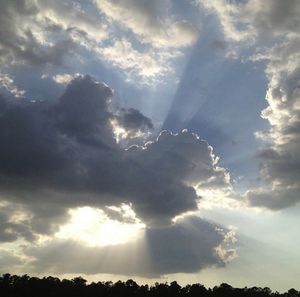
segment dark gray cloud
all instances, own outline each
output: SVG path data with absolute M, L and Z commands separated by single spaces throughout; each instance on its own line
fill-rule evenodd
M 274 210 L 279 210 L 293 206 L 300 202 L 300 189 L 299 185 L 300 167 L 300 162 L 298 154 L 293 147 L 300 141 L 295 139 L 296 143 L 285 144 L 280 152 L 276 146 L 275 147 L 264 150 L 260 153 L 261 167 L 261 175 L 264 181 L 267 182 L 267 186 L 263 189 L 263 188 L 248 191 L 247 196 L 249 203 L 254 206 L 268 208 Z M 300 129 L 296 134 L 299 138 Z
M 226 171 L 217 166 L 217 160 L 208 144 L 193 134 L 186 131 L 174 135 L 165 131 L 154 141 L 142 146 L 133 146 L 126 150 L 122 149 L 116 142 L 110 120 L 116 116 L 108 110 L 112 91 L 106 84 L 94 82 L 89 76 L 75 78 L 68 86 L 65 92 L 57 101 L 31 101 L 24 99 L 1 101 L 3 106 L 0 118 L 0 176 L 1 196 L 5 199 L 26 205 L 33 218 L 32 227 L 38 232 L 51 232 L 62 222 L 68 208 L 87 205 L 100 207 L 128 202 L 133 204 L 133 209 L 142 220 L 151 226 L 169 224 L 173 217 L 187 211 L 196 210 L 198 198 L 194 186 L 221 186 L 227 183 Z M 123 115 L 128 115 L 124 123 L 134 125 L 136 129 L 144 129 L 145 125 L 151 127 L 151 121 L 135 110 L 123 111 Z M 37 202 L 43 206 L 37 208 Z
M 258 0 L 249 1 L 247 13 L 252 17 L 252 24 L 260 35 L 261 33 L 264 38 L 271 34 L 273 35 L 284 34 L 288 32 L 294 32 L 298 34 L 300 29 L 300 5 L 299 1 L 295 0 L 285 1 L 285 2 L 278 0 L 266 0 L 263 4 Z
M 299 202 L 299 195 L 300 191 L 299 186 L 295 188 L 277 188 L 274 190 L 269 189 L 257 191 L 249 191 L 247 194 L 247 198 L 251 206 L 260 207 L 276 211 L 284 209 L 293 206 Z
M 0 208 L 0 226 L 1 224 L 0 233 L 0 242 L 11 242 L 21 237 L 32 242 L 35 238 L 34 233 L 31 227 L 30 220 L 29 220 L 19 215 L 21 210 L 20 207 L 13 206 L 9 205 L 2 205 Z
M 224 260 L 217 253 L 215 248 L 221 245 L 225 236 L 216 230 L 217 226 L 207 222 L 199 218 L 194 217 L 186 219 L 172 226 L 161 228 L 157 228 L 147 229 L 144 237 L 136 242 L 112 246 L 100 247 L 87 247 L 80 243 L 75 241 L 63 241 L 55 240 L 43 246 L 34 247 L 30 247 L 24 251 L 29 256 L 35 258 L 30 264 L 35 272 L 50 273 L 83 273 L 87 274 L 106 273 L 129 275 L 136 275 L 150 277 L 157 277 L 164 274 L 183 272 L 196 272 L 208 266 L 221 266 L 225 265 Z
M 130 109 L 121 109 L 121 110 L 116 118 L 119 124 L 127 130 L 129 130 L 135 132 L 139 131 L 144 132 L 148 132 L 146 131 L 151 130 L 154 128 L 151 120 L 143 115 L 141 112 L 133 108 L 128 108 Z
M 12 255 L 9 251 L 5 250 L 0 250 L 0 273 L 2 274 L 6 273 L 11 270 L 12 267 L 17 268 L 18 266 L 20 267 L 24 264 L 21 258 L 15 255 Z
M 1 116 L 6 110 L 7 105 L 6 101 L 6 99 L 1 93 L 0 95 L 0 110 Z
M 151 119 L 145 116 L 139 111 L 133 108 L 125 109 L 123 108 L 115 115 L 111 118 L 110 122 L 113 127 L 114 132 L 117 142 L 124 147 L 129 147 L 133 144 L 138 145 L 136 144 L 142 145 L 151 134 L 151 132 L 154 128 Z
M 100 145 L 105 146 L 108 148 L 113 148 L 116 144 L 112 136 L 112 129 L 108 120 L 113 116 L 108 110 L 109 101 L 113 94 L 112 90 L 104 84 L 94 83 L 87 75 L 86 77 L 73 80 L 69 85 L 64 93 L 55 106 L 53 112 L 53 117 L 56 123 L 58 129 L 62 134 L 67 136 L 82 144 Z
M 208 266 L 223 266 L 224 264 L 223 259 L 216 253 L 215 248 L 221 244 L 224 238 L 221 234 L 216 231 L 216 226 L 201 219 L 197 218 L 191 218 L 180 224 L 176 224 L 168 228 L 156 229 L 150 229 L 146 234 L 146 240 L 149 244 L 149 248 L 148 251 L 152 260 L 153 258 L 153 269 L 156 273 L 163 274 L 182 272 L 188 272 L 186 273 L 196 272 Z

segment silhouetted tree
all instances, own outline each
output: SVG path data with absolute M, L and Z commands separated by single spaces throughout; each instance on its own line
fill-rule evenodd
M 144 285 L 139 286 L 134 280 L 130 279 L 125 282 L 119 281 L 114 283 L 110 281 L 106 282 L 93 282 L 88 284 L 86 280 L 81 277 L 77 277 L 70 280 L 64 279 L 62 281 L 58 278 L 49 276 L 43 278 L 31 277 L 26 274 L 22 276 L 12 275 L 7 273 L 0 276 L 0 296 L 7 297 L 66 297 L 70 296 L 75 297 L 253 297 L 300 297 L 300 292 L 294 289 L 291 289 L 284 293 L 272 292 L 269 287 L 262 288 L 258 287 L 246 288 L 235 288 L 223 282 L 220 286 L 216 286 L 212 289 L 207 289 L 202 285 L 198 283 L 182 287 L 175 281 L 169 283 L 156 283 L 152 286 Z

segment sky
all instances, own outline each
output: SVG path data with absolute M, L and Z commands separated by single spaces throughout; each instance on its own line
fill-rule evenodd
M 299 216 L 300 206 L 300 1 L 296 0 L 89 0 L 85 1 L 59 0 L 1 0 L 0 21 L 0 273 L 26 274 L 40 276 L 74 277 L 80 275 L 90 281 L 127 279 L 133 278 L 142 284 L 177 280 L 182 285 L 199 282 L 210 287 L 226 282 L 236 287 L 253 286 L 269 287 L 273 290 L 284 291 L 292 287 L 300 290 L 300 220 Z

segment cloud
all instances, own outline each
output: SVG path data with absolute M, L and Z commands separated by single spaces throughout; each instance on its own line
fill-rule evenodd
M 275 209 L 280 209 L 296 205 L 300 200 L 300 189 L 299 185 L 300 167 L 300 160 L 298 152 L 300 143 L 300 114 L 299 109 L 300 93 L 299 89 L 300 73 L 299 55 L 300 37 L 299 31 L 300 23 L 300 2 L 295 0 L 285 3 L 279 0 L 268 0 L 263 2 L 258 0 L 239 1 L 216 0 L 208 2 L 199 0 L 201 7 L 215 14 L 219 21 L 225 37 L 232 41 L 248 41 L 247 46 L 256 45 L 256 51 L 250 59 L 255 62 L 265 61 L 266 65 L 265 71 L 268 82 L 266 96 L 267 106 L 261 113 L 262 118 L 268 121 L 270 128 L 265 131 L 256 132 L 257 137 L 264 141 L 265 146 L 258 154 L 261 164 L 260 176 L 262 180 L 262 186 L 247 191 L 246 197 L 250 205 Z
M 9 93 L 18 98 L 19 97 L 21 97 L 25 95 L 25 91 L 18 88 L 15 84 L 13 79 L 7 74 L 0 73 L 0 90 L 3 90 Z
M 263 206 L 275 209 L 285 208 L 300 202 L 300 197 L 299 179 L 300 173 L 300 160 L 298 151 L 300 143 L 300 89 L 299 85 L 300 81 L 300 74 L 299 51 L 300 41 L 299 37 L 293 37 L 269 50 L 265 56 L 268 62 L 266 72 L 269 82 L 266 98 L 268 103 L 268 107 L 262 111 L 262 117 L 270 123 L 270 129 L 257 134 L 262 140 L 266 140 L 269 144 L 260 152 L 259 156 L 262 162 L 262 167 L 261 174 L 265 181 L 270 184 L 271 189 L 267 190 L 259 189 L 248 192 L 248 197 L 251 204 L 257 206 Z
M 72 74 L 74 75 L 66 73 L 64 74 L 57 74 L 52 77 L 52 78 L 56 83 L 64 85 L 68 85 L 73 79 L 80 76 L 80 74 L 78 73 Z M 41 78 L 45 78 L 47 77 L 43 77 Z
M 17 256 L 12 254 L 11 251 L 3 250 L 5 249 L 0 249 L 0 272 L 4 274 L 5 272 L 6 274 L 8 270 L 9 272 L 13 266 L 14 269 L 18 267 L 18 266 L 21 267 L 24 263 L 21 258 Z
M 168 1 L 152 3 L 129 0 L 127 4 L 119 1 L 113 3 L 109 1 L 88 1 L 84 3 L 69 1 L 55 1 L 48 2 L 37 0 L 8 1 L 4 0 L 0 14 L 0 63 L 5 71 L 20 65 L 33 66 L 43 68 L 57 66 L 70 66 L 70 62 L 77 63 L 86 61 L 86 52 L 96 60 L 112 65 L 121 70 L 128 80 L 138 82 L 142 84 L 150 84 L 159 83 L 158 78 L 173 72 L 171 60 L 182 55 L 182 49 L 194 44 L 198 36 L 197 30 L 189 23 L 179 17 L 174 18 L 170 14 Z M 166 7 L 157 22 L 157 15 L 162 7 Z M 127 30 L 136 26 L 133 36 Z M 143 27 L 140 22 L 149 23 L 149 27 Z M 125 29 L 120 25 L 124 20 L 126 24 Z M 143 28 L 141 32 L 139 28 Z
M 153 179 L 147 184 L 142 177 L 134 191 L 145 191 L 145 199 L 154 203 L 149 207 L 145 208 L 137 204 L 138 213 L 143 213 L 142 217 L 153 224 L 161 223 L 167 223 L 165 214 L 168 213 L 169 219 L 180 213 L 197 209 L 196 205 L 200 197 L 196 194 L 196 188 L 204 189 L 207 187 L 222 187 L 227 184 L 227 173 L 223 168 L 221 171 L 217 165 L 218 160 L 214 155 L 212 149 L 206 141 L 202 140 L 196 135 L 185 130 L 177 134 L 173 134 L 167 131 L 162 131 L 156 141 L 148 142 L 144 147 L 132 146 L 125 152 L 129 159 L 134 161 L 142 170 L 148 172 L 149 178 L 153 172 Z M 162 192 L 163 185 L 168 185 Z M 153 222 L 152 215 L 156 217 Z
M 250 21 L 255 29 L 261 37 L 267 38 L 270 33 L 272 37 L 288 34 L 289 35 L 295 34 L 299 35 L 300 23 L 300 19 L 299 15 L 300 11 L 300 5 L 298 0 L 292 0 L 285 3 L 279 0 L 268 0 L 262 2 L 258 0 L 253 0 L 247 2 L 246 9 L 246 13 L 249 13 Z
M 263 189 L 261 188 L 256 190 L 252 190 L 248 191 L 246 196 L 251 206 L 265 208 L 276 211 L 292 206 L 299 203 L 299 195 L 300 191 L 299 187 L 286 188 L 282 187 L 277 187 L 277 186 L 272 189 Z
M 105 15 L 107 20 L 110 24 L 108 27 L 112 29 L 110 43 L 94 47 L 98 56 L 102 56 L 105 62 L 109 61 L 113 65 L 123 70 L 129 81 L 153 86 L 161 82 L 161 78 L 169 74 L 174 75 L 174 67 L 173 60 L 183 55 L 184 49 L 193 45 L 198 40 L 199 32 L 192 24 L 185 20 L 179 15 L 172 15 L 172 2 L 168 0 L 162 1 L 138 1 L 134 0 L 118 1 L 104 0 L 106 1 L 94 1 L 101 15 Z
M 137 76 L 144 78 L 143 82 L 147 84 L 153 80 L 155 81 L 158 77 L 165 75 L 167 73 L 171 72 L 170 66 L 161 62 L 168 60 L 161 53 L 157 53 L 150 49 L 151 50 L 140 51 L 134 48 L 132 44 L 129 40 L 123 38 L 118 40 L 117 40 L 110 46 L 97 48 L 97 53 L 102 56 L 106 62 L 111 62 L 113 66 L 118 67 L 126 71 L 129 80 L 132 81 Z
M 194 188 L 221 187 L 228 184 L 228 173 L 218 165 L 218 160 L 210 146 L 196 135 L 185 131 L 174 135 L 167 131 L 162 132 L 157 139 L 142 146 L 132 146 L 125 151 L 116 141 L 111 120 L 117 117 L 125 128 L 138 131 L 142 131 L 152 127 L 151 121 L 134 109 L 122 110 L 117 115 L 110 112 L 110 103 L 113 92 L 107 85 L 93 81 L 89 76 L 75 78 L 67 87 L 65 92 L 58 100 L 46 101 L 30 101 L 24 98 L 16 101 L 7 99 L 0 117 L 1 135 L 0 159 L 1 195 L 6 200 L 22 203 L 32 215 L 32 227 L 39 233 L 53 233 L 64 219 L 69 208 L 80 206 L 90 206 L 103 207 L 107 205 L 119 205 L 125 202 L 131 203 L 138 217 L 149 226 L 168 225 L 174 217 L 185 212 L 197 209 L 198 196 Z
M 60 38 L 55 41 L 51 38 L 49 38 L 50 30 L 49 32 L 48 20 L 40 18 L 40 10 L 37 1 L 24 1 L 26 0 L 14 1 L 2 1 L 1 5 L 0 20 L 0 46 L 1 54 L 0 63 L 6 67 L 10 65 L 21 64 L 39 65 L 52 64 L 57 65 L 62 63 L 64 57 L 68 54 L 74 52 L 76 46 L 74 41 L 66 34 L 62 34 Z
M 300 20 L 299 16 L 300 8 L 299 1 L 293 0 L 284 3 L 280 0 L 268 0 L 264 1 L 256 0 L 238 0 L 234 1 L 224 0 L 217 0 L 209 1 L 198 0 L 197 2 L 201 7 L 217 16 L 225 37 L 232 41 L 248 41 L 252 42 L 256 39 L 264 40 L 270 40 L 275 37 L 296 34 L 299 32 Z
M 215 0 L 210 1 L 198 0 L 194 2 L 199 5 L 200 9 L 203 9 L 211 13 L 216 15 L 219 22 L 224 35 L 228 40 L 233 41 L 244 41 L 252 36 L 250 31 L 249 33 L 249 27 L 248 18 L 242 14 L 244 9 L 245 9 L 245 5 L 244 1 Z M 243 16 L 244 18 L 240 17 Z
M 35 272 L 44 273 L 79 273 L 90 274 L 105 273 L 129 275 L 136 275 L 148 277 L 157 277 L 166 274 L 182 272 L 196 272 L 208 266 L 215 266 L 219 267 L 225 265 L 224 261 L 217 252 L 216 248 L 220 246 L 224 240 L 228 241 L 227 230 L 219 231 L 217 226 L 195 217 L 190 217 L 172 226 L 161 228 L 155 228 L 147 229 L 144 237 L 135 242 L 125 244 L 102 247 L 87 247 L 75 241 L 65 240 L 53 240 L 36 247 L 32 246 L 24 250 L 25 254 L 34 260 L 29 264 Z
M 50 2 L 38 1 L 37 4 L 40 10 L 40 14 L 49 29 L 58 30 L 69 31 L 71 36 L 75 39 L 80 38 L 76 41 L 83 41 L 93 40 L 97 42 L 100 42 L 108 38 L 108 31 L 107 24 L 104 18 L 97 14 L 88 11 L 88 6 L 91 3 L 87 2 L 85 6 L 81 2 L 67 1 L 62 1 L 55 0 Z
M 119 113 L 117 119 L 119 124 L 126 129 L 131 130 L 139 130 L 139 129 L 147 131 L 147 130 L 151 130 L 154 128 L 152 123 L 150 119 L 146 117 L 140 112 L 133 108 L 131 108 L 127 110 L 126 109 L 122 109 Z
M 30 220 L 24 215 L 22 206 L 5 203 L 0 204 L 0 222 L 1 226 L 0 233 L 0 242 L 13 242 L 19 238 L 23 238 L 29 241 L 34 241 L 35 237 L 31 228 L 30 224 Z
M 198 32 L 191 24 L 184 20 L 176 21 L 170 15 L 169 11 L 172 5 L 170 1 L 147 1 L 128 0 L 120 1 L 100 0 L 102 1 L 95 1 L 99 9 L 106 15 L 121 25 L 129 29 L 138 36 L 142 42 L 150 44 L 155 47 L 173 47 L 178 48 L 192 45 L 198 39 Z
M 137 143 L 139 137 L 140 138 L 144 139 L 152 133 L 150 131 L 154 129 L 152 121 L 137 110 L 133 108 L 129 109 L 121 109 L 118 114 L 114 116 L 111 122 L 113 129 L 117 142 L 121 140 L 130 140 L 133 142 Z

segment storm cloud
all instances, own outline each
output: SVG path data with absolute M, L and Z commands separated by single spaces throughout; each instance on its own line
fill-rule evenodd
M 68 208 L 88 205 L 99 207 L 107 205 L 118 205 L 124 202 L 132 203 L 134 211 L 148 225 L 168 225 L 175 216 L 188 211 L 197 210 L 198 197 L 195 188 L 200 187 L 222 186 L 228 183 L 228 172 L 217 165 L 218 160 L 214 155 L 211 147 L 196 135 L 185 131 L 175 135 L 164 130 L 157 139 L 142 146 L 134 146 L 124 149 L 117 143 L 111 122 L 116 115 L 111 112 L 109 106 L 113 92 L 107 85 L 95 82 L 90 76 L 75 78 L 68 86 L 64 94 L 57 100 L 49 101 L 9 100 L 1 99 L 3 105 L 0 118 L 1 132 L 0 160 L 1 192 L 3 199 L 24 204 L 36 219 L 46 217 L 45 221 L 39 220 L 40 224 L 45 224 L 45 232 L 51 231 L 51 216 L 53 216 L 53 223 L 66 212 Z M 121 119 L 120 124 L 127 128 L 141 129 L 153 127 L 151 121 L 140 113 L 129 108 L 129 111 L 121 110 Z M 38 208 L 37 203 L 44 204 Z

